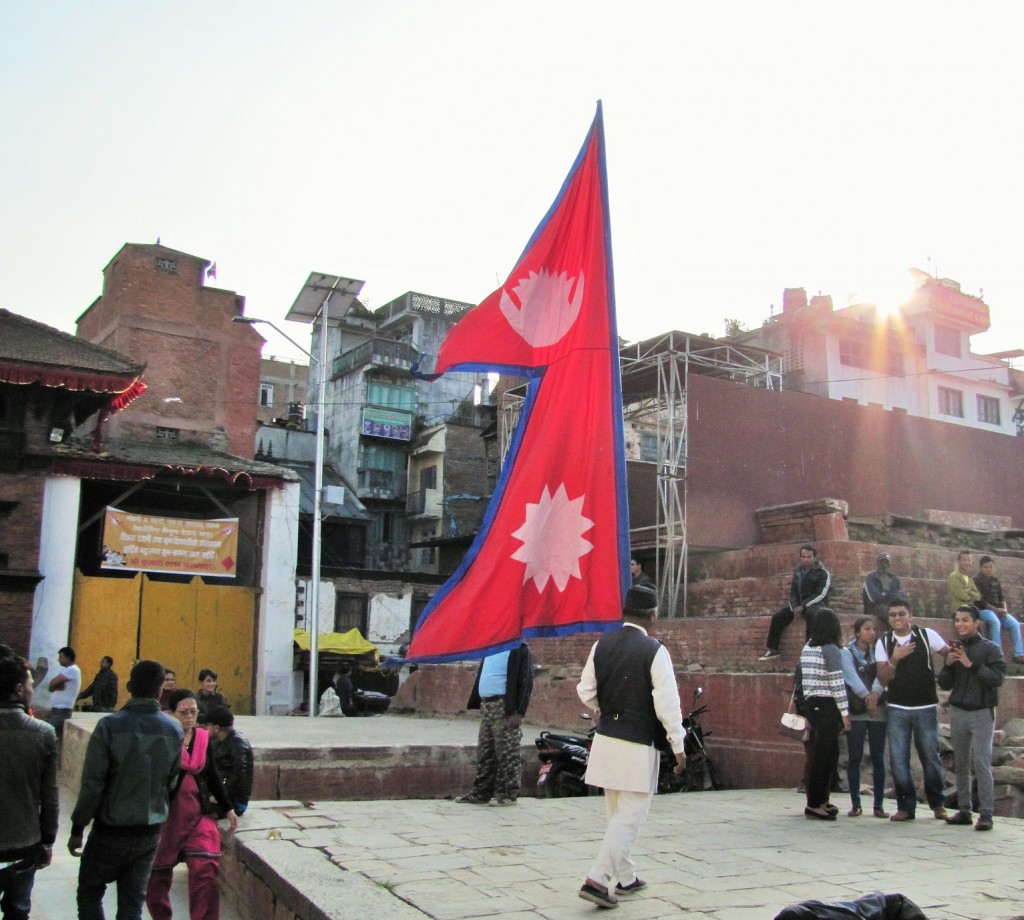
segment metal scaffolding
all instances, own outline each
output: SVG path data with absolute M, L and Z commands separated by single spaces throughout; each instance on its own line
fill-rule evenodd
M 653 550 L 656 560 L 656 580 L 660 608 L 669 617 L 687 613 L 686 578 L 688 548 L 686 522 L 687 399 L 688 379 L 691 373 L 713 376 L 750 386 L 778 390 L 782 389 L 781 357 L 770 351 L 672 330 L 642 342 L 620 345 L 620 360 L 624 420 L 656 430 L 656 459 L 648 462 L 631 456 L 630 461 L 656 463 L 656 518 L 653 524 L 630 528 L 632 551 Z M 506 390 L 499 403 L 502 417 L 501 448 L 502 462 L 520 416 L 526 385 Z

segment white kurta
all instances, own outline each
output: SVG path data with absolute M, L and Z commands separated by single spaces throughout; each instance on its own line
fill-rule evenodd
M 614 790 L 652 794 L 656 793 L 659 757 L 657 749 L 651 745 L 644 745 L 598 734 L 594 738 L 585 779 L 588 784 Z M 655 712 L 666 730 L 672 750 L 677 753 L 683 751 L 683 737 L 682 718 L 676 681 L 670 655 L 663 645 L 658 651 L 651 665 L 652 695 Z M 594 666 L 595 642 L 584 668 L 577 689 L 581 701 L 590 709 L 598 711 L 597 681 Z M 646 635 L 646 629 L 631 623 L 626 623 L 623 628 L 636 628 Z

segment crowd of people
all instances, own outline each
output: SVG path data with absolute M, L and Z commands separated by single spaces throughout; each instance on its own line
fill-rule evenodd
M 58 651 L 59 670 L 46 684 L 51 694 L 51 711 L 45 722 L 33 717 L 34 670 L 27 659 L 0 645 L 0 743 L 11 756 L 0 761 L 0 871 L 0 907 L 5 918 L 28 919 L 36 871 L 50 865 L 58 818 L 57 778 L 61 735 L 77 700 L 92 697 L 91 710 L 108 713 L 96 723 L 87 745 L 67 846 L 71 855 L 81 858 L 77 889 L 77 914 L 85 920 L 104 917 L 102 902 L 107 886 L 116 885 L 119 917 L 141 918 L 144 904 L 155 920 L 171 918 L 170 889 L 173 867 L 183 861 L 188 869 L 188 899 L 190 920 L 217 920 L 220 914 L 219 871 L 222 820 L 233 833 L 248 806 L 253 782 L 253 757 L 250 743 L 234 727 L 234 717 L 226 698 L 217 691 L 217 675 L 207 668 L 200 672 L 198 691 L 176 688 L 175 672 L 152 660 L 137 661 L 126 685 L 131 698 L 117 710 L 117 678 L 111 657 L 105 656 L 91 685 L 80 692 L 81 680 L 74 649 L 66 646 Z
M 805 620 L 806 639 L 794 677 L 797 709 L 807 720 L 804 781 L 807 818 L 835 822 L 840 809 L 829 798 L 835 788 L 843 734 L 847 735 L 847 777 L 850 799 L 849 817 L 861 817 L 861 770 L 866 740 L 871 764 L 873 816 L 896 822 L 915 820 L 918 801 L 911 766 L 912 747 L 920 761 L 925 798 L 935 818 L 985 831 L 993 828 L 992 740 L 998 691 L 1008 671 L 999 642 L 1002 629 L 1010 633 L 1014 663 L 1022 663 L 1019 622 L 1008 612 L 992 557 L 981 556 L 978 572 L 972 576 L 972 554 L 962 550 L 946 583 L 955 637 L 948 642 L 937 631 L 914 625 L 910 605 L 888 554 L 879 555 L 876 569 L 865 578 L 862 594 L 865 615 L 855 621 L 849 642 L 843 643 L 839 619 L 827 605 L 830 579 L 813 546 L 804 545 L 792 579 L 789 604 L 773 616 L 763 660 L 777 659 L 783 629 L 798 615 Z M 949 691 L 950 737 L 956 763 L 956 814 L 948 814 L 940 759 L 937 687 Z M 897 808 L 891 815 L 884 810 L 887 750 Z M 973 783 L 977 784 L 977 821 L 973 817 Z

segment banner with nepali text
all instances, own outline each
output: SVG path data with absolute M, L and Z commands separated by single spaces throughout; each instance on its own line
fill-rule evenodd
M 101 569 L 110 570 L 116 569 L 229 578 L 235 578 L 237 564 L 238 518 L 203 520 L 184 519 L 131 513 L 108 507 L 105 515 Z

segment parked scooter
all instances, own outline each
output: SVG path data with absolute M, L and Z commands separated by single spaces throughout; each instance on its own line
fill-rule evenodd
M 594 731 L 592 727 L 585 736 L 556 734 L 544 730 L 535 740 L 541 764 L 537 782 L 536 797 L 566 797 L 599 794 L 599 790 L 586 784 L 583 779 L 589 757 Z M 586 721 L 592 721 L 590 714 L 581 713 L 580 718 Z

